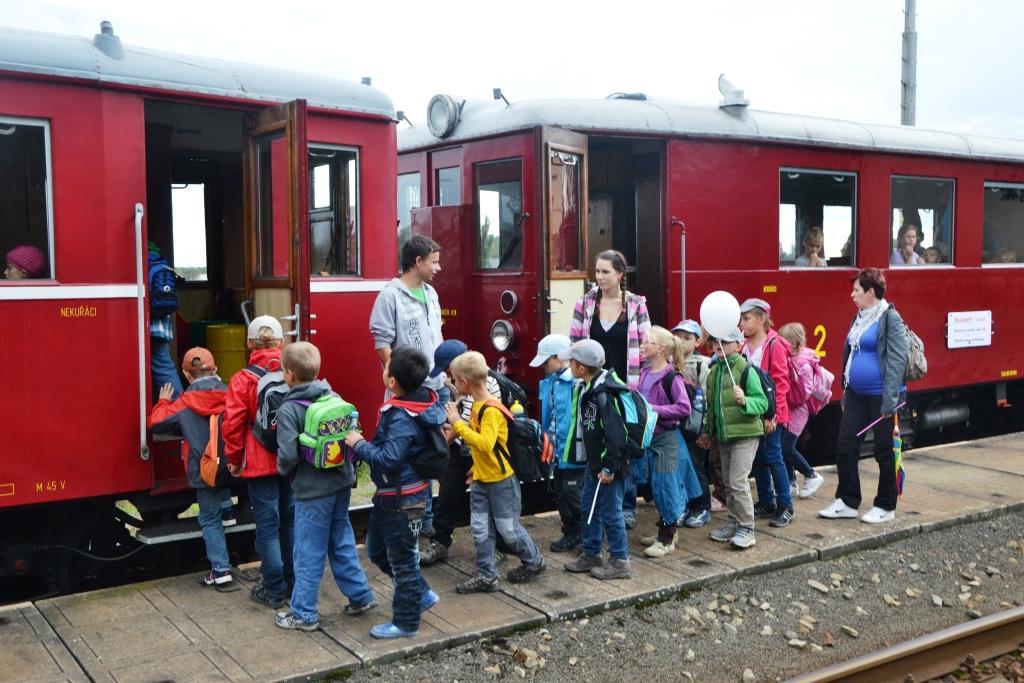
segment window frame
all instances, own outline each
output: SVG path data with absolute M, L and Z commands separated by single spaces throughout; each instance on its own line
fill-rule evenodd
M 851 251 L 849 264 L 834 265 L 828 265 L 823 269 L 811 266 L 801 266 L 795 265 L 795 261 L 799 254 L 796 250 L 803 245 L 799 243 L 794 243 L 794 263 L 782 265 L 781 256 L 777 256 L 779 263 L 778 269 L 806 271 L 814 272 L 820 270 L 826 271 L 845 268 L 850 269 L 857 269 L 859 253 L 858 247 L 859 217 L 858 205 L 859 195 L 859 172 L 855 170 L 836 170 L 780 165 L 778 169 L 778 197 L 777 206 L 782 206 L 782 176 L 786 173 L 813 174 L 820 175 L 852 177 L 853 181 L 853 188 L 851 202 L 851 226 L 850 239 Z M 777 235 L 781 236 L 781 223 L 777 228 Z
M 307 145 L 307 161 L 313 149 L 324 149 L 333 151 L 348 152 L 355 154 L 355 175 L 354 196 L 356 201 L 355 212 L 355 252 L 356 273 L 321 275 L 311 271 L 308 275 L 311 279 L 316 278 L 321 280 L 362 277 L 364 271 L 362 230 L 363 226 L 362 215 L 362 200 L 361 191 L 363 170 L 361 149 L 357 146 L 309 141 Z M 310 182 L 307 212 L 311 218 L 313 212 L 322 209 L 315 209 L 313 205 L 314 187 Z M 312 262 L 312 226 L 310 224 L 309 244 L 310 258 Z M 308 175 L 312 179 L 312 169 Z
M 490 274 L 514 274 L 524 272 L 526 259 L 525 221 L 522 217 L 528 213 L 525 209 L 525 173 L 526 167 L 525 160 L 522 155 L 515 156 L 480 160 L 472 163 L 472 200 L 474 221 L 473 226 L 473 271 L 477 273 Z M 518 163 L 519 169 L 518 181 L 519 185 L 519 198 L 523 208 L 517 221 L 522 237 L 520 241 L 520 260 L 518 264 L 506 267 L 484 267 L 481 263 L 481 205 L 479 201 L 480 186 L 478 172 L 480 167 L 513 163 Z
M 49 268 L 49 276 L 44 278 L 10 281 L 0 279 L 4 286 L 23 286 L 36 284 L 40 282 L 57 281 L 55 251 L 55 239 L 53 185 L 51 125 L 49 119 L 0 115 L 0 128 L 8 125 L 37 126 L 43 128 L 43 136 L 45 163 L 44 191 L 46 207 L 47 237 L 47 256 Z
M 1019 190 L 1024 194 L 1024 182 L 1017 183 L 1006 181 L 994 181 L 984 180 L 982 187 L 983 196 L 982 199 L 982 252 L 984 252 L 984 241 L 985 237 L 984 233 L 985 217 L 985 197 L 984 193 L 991 188 L 998 188 Z M 1020 268 L 1024 267 L 1024 262 L 1004 263 L 989 263 L 982 260 L 981 266 L 984 268 Z
M 458 206 L 463 204 L 462 197 L 462 170 L 461 163 L 449 166 L 439 166 L 434 169 L 434 197 L 431 206 Z M 454 171 L 457 191 L 459 194 L 459 201 L 454 203 L 449 203 L 443 204 L 441 201 L 441 171 Z
M 931 264 L 923 262 L 913 267 L 918 268 L 956 268 L 955 253 L 957 234 L 957 222 L 956 218 L 957 200 L 957 177 L 924 176 L 912 175 L 901 173 L 889 173 L 890 197 L 888 215 L 888 221 L 889 225 L 886 238 L 888 250 L 886 255 L 887 263 L 886 268 L 902 269 L 912 264 L 893 264 L 891 260 L 897 233 L 892 232 L 892 223 L 893 213 L 896 208 L 893 202 L 893 184 L 896 178 L 915 180 L 950 182 L 952 186 L 951 190 L 950 213 L 952 222 L 950 228 L 949 262 Z M 922 232 L 923 234 L 923 226 L 918 226 Z M 933 225 L 933 244 L 935 238 Z

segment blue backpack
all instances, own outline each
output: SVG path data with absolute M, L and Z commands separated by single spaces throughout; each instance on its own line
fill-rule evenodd
M 655 411 L 644 396 L 638 390 L 630 389 L 625 391 L 612 392 L 615 396 L 614 404 L 618 413 L 622 417 L 627 437 L 626 449 L 631 459 L 642 459 L 645 455 L 645 450 L 650 447 L 658 417 Z
M 148 257 L 148 276 L 151 317 L 162 317 L 174 313 L 178 308 L 177 274 L 170 266 L 166 259 L 151 252 Z

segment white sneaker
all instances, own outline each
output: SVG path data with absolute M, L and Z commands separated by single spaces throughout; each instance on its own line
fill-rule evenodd
M 672 552 L 676 549 L 674 543 L 664 544 L 657 540 L 655 543 L 645 549 L 644 554 L 649 557 L 656 558 L 664 557 L 666 555 Z
M 887 510 L 877 507 L 873 507 L 860 518 L 863 523 L 876 524 L 892 521 L 895 519 L 895 511 L 891 510 Z
M 817 513 L 821 517 L 831 519 L 852 519 L 858 516 L 857 510 L 848 506 L 838 497 L 832 504 Z
M 818 473 L 817 472 L 813 478 L 805 478 L 803 487 L 801 487 L 798 494 L 800 498 L 809 498 L 821 487 L 824 482 L 824 477 Z

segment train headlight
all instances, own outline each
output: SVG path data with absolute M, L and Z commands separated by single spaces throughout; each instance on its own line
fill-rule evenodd
M 496 350 L 500 352 L 504 352 L 510 349 L 514 340 L 514 335 L 513 328 L 510 322 L 506 320 L 497 320 L 492 325 L 490 336 L 493 345 Z
M 450 96 L 445 94 L 439 94 L 432 97 L 428 105 L 427 116 L 427 125 L 432 134 L 439 138 L 445 138 L 453 132 L 459 120 L 462 106 Z

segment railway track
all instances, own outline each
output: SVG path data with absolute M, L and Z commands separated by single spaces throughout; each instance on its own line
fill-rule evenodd
M 1004 655 L 1017 649 L 1024 640 L 1024 606 L 983 617 L 936 632 L 820 670 L 791 679 L 792 683 L 819 683 L 836 681 L 846 683 L 876 683 L 887 681 L 911 683 L 925 681 L 944 676 L 955 671 L 970 657 L 980 661 Z

